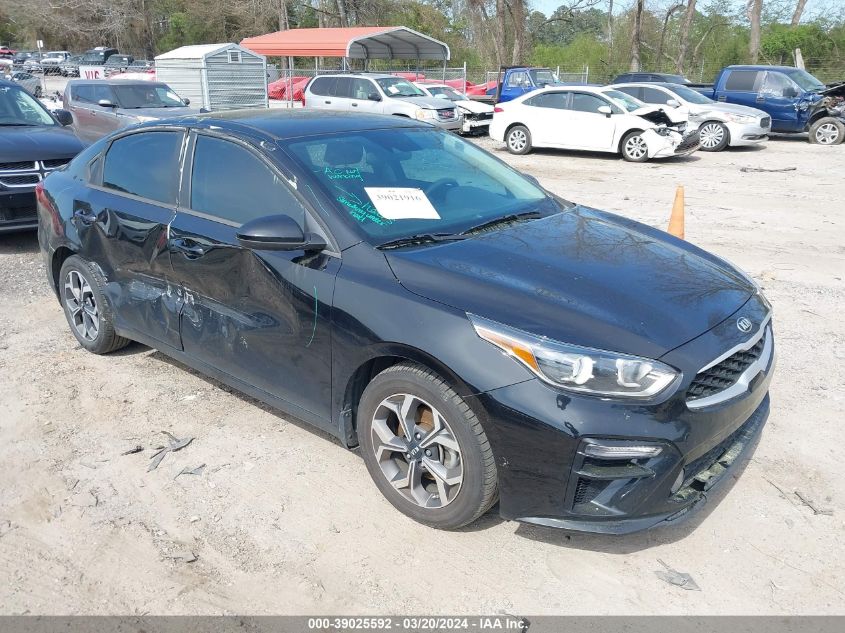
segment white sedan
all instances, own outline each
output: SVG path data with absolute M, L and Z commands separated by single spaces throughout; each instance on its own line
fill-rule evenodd
M 465 134 L 482 134 L 487 132 L 493 116 L 494 108 L 489 104 L 476 101 L 470 99 L 453 88 L 444 84 L 433 84 L 415 83 L 427 96 L 447 99 L 453 102 L 463 115 L 463 123 L 461 132 Z
M 535 147 L 620 153 L 626 161 L 643 162 L 652 158 L 689 155 L 699 148 L 698 130 L 688 129 L 688 120 L 672 109 L 649 106 L 626 94 L 609 88 L 586 86 L 550 86 L 527 94 L 508 102 L 497 104 L 490 128 L 490 137 L 504 143 L 512 154 L 525 154 Z

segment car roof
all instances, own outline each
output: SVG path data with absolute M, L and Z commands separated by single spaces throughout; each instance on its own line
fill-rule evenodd
M 785 71 L 798 70 L 797 68 L 792 66 L 775 65 L 757 64 L 759 65 L 748 64 L 743 65 L 731 65 L 727 67 L 727 69 L 736 70 L 753 70 L 757 71 L 766 70 L 772 70 Z
M 168 86 L 164 82 L 141 80 L 113 79 L 98 79 L 94 80 L 80 79 L 72 79 L 67 82 L 67 85 L 97 85 L 120 86 L 130 85 L 131 86 L 147 86 L 151 85 Z
M 245 109 L 162 119 L 141 125 L 141 129 L 163 126 L 181 125 L 201 129 L 216 128 L 236 133 L 253 131 L 277 139 L 305 137 L 326 134 L 383 129 L 415 128 L 432 129 L 432 126 L 404 117 L 337 111 L 300 109 L 292 110 L 268 109 Z
M 404 77 L 388 73 L 364 72 L 338 72 L 336 73 L 330 73 L 318 75 L 316 78 L 327 77 L 345 77 L 368 78 L 375 79 L 388 78 L 405 79 Z

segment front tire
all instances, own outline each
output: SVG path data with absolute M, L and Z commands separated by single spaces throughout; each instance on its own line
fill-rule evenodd
M 358 434 L 365 463 L 374 483 L 393 506 L 416 521 L 440 529 L 456 529 L 473 522 L 490 508 L 497 500 L 497 481 L 495 463 L 491 448 L 478 419 L 463 399 L 441 378 L 423 366 L 412 363 L 402 363 L 388 368 L 376 376 L 365 389 L 357 410 Z
M 621 152 L 623 159 L 629 162 L 634 162 L 641 163 L 648 160 L 648 147 L 646 142 L 642 135 L 642 131 L 636 130 L 626 134 L 621 143 Z
M 510 153 L 518 155 L 523 155 L 529 153 L 532 148 L 530 131 L 524 125 L 515 125 L 507 131 L 505 138 L 507 148 Z
M 809 132 L 809 142 L 813 144 L 832 145 L 837 145 L 842 143 L 845 138 L 845 125 L 839 120 L 833 117 L 823 117 L 814 122 L 811 126 Z
M 126 346 L 131 341 L 115 333 L 113 311 L 104 294 L 105 281 L 97 269 L 89 262 L 74 254 L 66 260 L 61 269 L 59 279 L 59 292 L 62 306 L 72 333 L 83 348 L 95 354 L 103 354 L 112 352 Z
M 701 151 L 715 152 L 722 151 L 729 145 L 730 139 L 729 130 L 721 123 L 717 121 L 708 121 L 703 124 L 699 130 L 700 144 Z

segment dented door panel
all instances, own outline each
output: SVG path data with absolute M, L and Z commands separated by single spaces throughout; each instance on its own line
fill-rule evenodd
M 131 338 L 133 332 L 139 332 L 179 349 L 178 319 L 182 300 L 181 291 L 172 279 L 169 253 L 167 249 L 167 226 L 176 213 L 173 208 L 152 203 L 134 196 L 121 195 L 99 187 L 91 187 L 84 199 L 74 199 L 73 222 L 77 229 L 83 252 L 87 258 L 97 262 L 106 281 L 106 293 L 114 310 L 117 330 Z
M 186 353 L 266 392 L 307 410 L 331 425 L 331 310 L 335 279 L 341 260 L 325 254 L 305 254 L 301 251 L 254 251 L 237 245 L 235 227 L 181 211 L 170 226 L 170 244 L 174 274 L 182 285 L 185 299 L 181 317 L 181 342 Z

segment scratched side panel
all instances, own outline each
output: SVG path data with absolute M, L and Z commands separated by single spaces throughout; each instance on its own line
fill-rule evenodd
M 233 227 L 181 213 L 171 227 L 171 239 L 186 239 L 204 248 L 204 255 L 192 258 L 174 250 L 172 255 L 173 269 L 184 287 L 185 299 L 181 327 L 183 347 L 187 353 L 263 390 L 309 411 L 330 424 L 331 394 L 331 309 L 335 278 L 340 266 L 339 259 L 323 255 L 305 255 L 301 252 L 252 251 L 236 245 Z
M 148 203 L 134 198 L 118 195 L 99 189 L 80 190 L 73 202 L 75 208 L 91 211 L 97 216 L 97 221 L 88 225 L 73 219 L 78 231 L 82 256 L 97 263 L 107 281 L 106 294 L 114 309 L 117 329 L 138 331 L 179 348 L 178 322 L 182 293 L 173 282 L 166 242 L 167 225 L 175 214 L 171 208 Z

